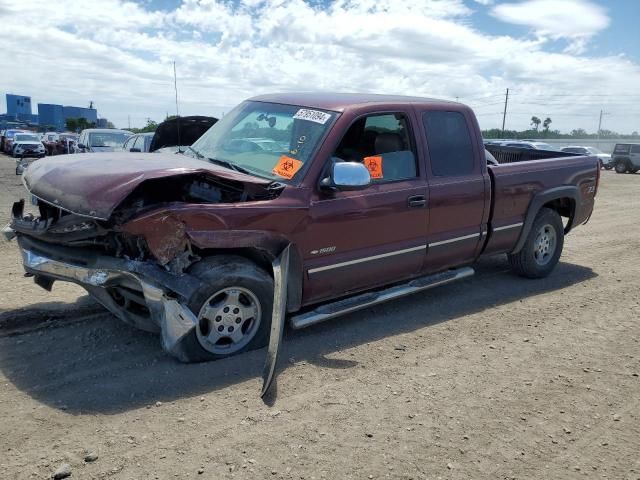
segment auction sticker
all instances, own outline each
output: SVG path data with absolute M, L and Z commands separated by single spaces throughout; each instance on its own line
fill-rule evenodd
M 325 124 L 331 117 L 331 114 L 324 112 L 315 110 L 307 109 L 299 109 L 293 117 L 295 119 L 305 120 L 321 124 Z
M 273 168 L 272 172 L 277 175 L 287 179 L 291 179 L 303 165 L 302 161 L 289 157 L 285 155 L 282 155 L 279 160 L 275 167 Z
M 370 175 L 372 179 L 379 179 L 383 178 L 382 161 L 382 156 L 370 156 L 363 159 L 365 167 L 369 170 Z

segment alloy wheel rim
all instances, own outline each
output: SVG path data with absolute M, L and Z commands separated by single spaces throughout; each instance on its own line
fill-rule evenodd
M 550 224 L 546 224 L 539 229 L 534 240 L 534 249 L 533 253 L 536 263 L 541 266 L 547 265 L 555 253 L 556 245 L 556 233 L 554 228 Z
M 209 297 L 204 303 L 200 310 L 196 327 L 197 338 L 204 349 L 213 354 L 224 355 L 232 354 L 244 348 L 254 337 L 260 325 L 261 319 L 261 308 L 258 299 L 254 293 L 243 287 L 234 286 L 221 289 Z

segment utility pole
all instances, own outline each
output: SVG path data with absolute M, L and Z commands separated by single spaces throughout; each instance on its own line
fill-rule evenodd
M 509 93 L 509 89 L 507 87 L 506 92 L 505 101 L 503 114 L 502 131 L 502 135 L 504 138 L 504 134 L 506 117 L 508 102 Z
M 597 137 L 598 143 L 600 139 L 601 126 L 602 122 L 603 110 L 600 110 L 599 122 L 598 126 Z
M 598 147 L 600 142 L 601 130 L 602 120 L 603 116 L 608 115 L 610 114 L 601 110 L 600 111 L 599 122 L 598 126 L 597 137 Z

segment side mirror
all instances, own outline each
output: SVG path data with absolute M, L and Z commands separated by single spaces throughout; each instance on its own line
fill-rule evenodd
M 332 190 L 339 190 L 343 191 L 352 190 L 358 190 L 366 188 L 371 184 L 371 179 L 370 174 L 366 167 L 361 163 L 357 162 L 348 162 L 338 161 L 333 163 L 329 177 L 323 179 L 320 184 L 321 188 Z
M 130 148 L 129 151 L 132 152 L 141 152 L 141 149 L 139 148 Z

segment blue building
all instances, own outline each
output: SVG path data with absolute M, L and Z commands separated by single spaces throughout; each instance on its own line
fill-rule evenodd
M 63 116 L 65 120 L 69 118 L 85 118 L 88 122 L 92 122 L 97 123 L 97 110 L 92 108 L 88 108 L 68 106 L 63 106 Z
M 65 129 L 65 118 L 63 112 L 63 106 L 55 104 L 46 104 L 38 103 L 38 113 L 40 125 L 44 127 L 53 127 L 54 130 L 61 131 Z
M 23 96 L 11 94 L 6 94 L 7 114 L 16 117 L 14 118 L 19 118 L 19 115 L 26 115 L 31 116 L 32 112 L 31 103 L 31 98 L 27 96 Z
M 6 94 L 7 112 L 6 114 L 8 118 L 18 121 L 30 123 L 38 123 L 38 116 L 32 114 L 31 99 L 29 96 L 16 95 L 12 94 Z
M 96 109 L 71 106 L 65 106 L 57 104 L 50 104 L 38 103 L 38 114 L 32 114 L 32 105 L 30 96 L 6 94 L 7 113 L 0 116 L 0 120 L 4 125 L 13 122 L 20 124 L 35 125 L 39 125 L 47 129 L 54 129 L 57 131 L 61 131 L 65 129 L 65 120 L 72 118 L 83 118 L 90 123 L 98 124 L 98 117 Z M 106 124 L 106 118 L 100 122 Z

